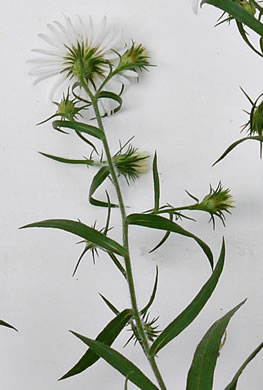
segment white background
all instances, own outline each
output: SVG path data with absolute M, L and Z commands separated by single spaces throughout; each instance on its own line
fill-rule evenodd
M 129 306 L 129 298 L 125 284 L 105 255 L 101 254 L 94 267 L 89 253 L 84 259 L 75 278 L 71 275 L 82 248 L 70 234 L 53 230 L 34 229 L 20 231 L 18 227 L 30 222 L 51 218 L 79 219 L 91 226 L 96 219 L 98 227 L 102 227 L 105 220 L 104 211 L 88 205 L 87 196 L 94 170 L 79 166 L 64 165 L 46 159 L 36 152 L 40 151 L 72 158 L 80 158 L 90 152 L 72 135 L 64 136 L 52 130 L 50 123 L 36 127 L 36 123 L 53 113 L 54 107 L 47 99 L 49 84 L 44 82 L 35 87 L 28 73 L 31 67 L 26 61 L 32 57 L 31 49 L 42 45 L 37 33 L 46 31 L 46 24 L 56 19 L 63 22 L 63 14 L 73 17 L 77 14 L 86 19 L 91 15 L 97 22 L 106 14 L 110 25 L 122 29 L 125 35 L 146 46 L 156 67 L 142 77 L 140 83 L 127 91 L 122 112 L 104 121 L 114 153 L 120 138 L 123 142 L 135 134 L 134 145 L 153 154 L 157 148 L 162 189 L 162 201 L 180 205 L 190 203 L 185 188 L 201 198 L 208 193 L 210 183 L 214 188 L 221 179 L 224 187 L 230 187 L 235 200 L 232 216 L 227 215 L 226 229 L 217 221 L 216 231 L 208 222 L 208 216 L 197 212 L 191 215 L 198 219 L 197 223 L 189 222 L 182 224 L 208 242 L 217 258 L 224 234 L 227 248 L 226 265 L 218 287 L 206 307 L 191 326 L 159 353 L 158 362 L 169 389 L 184 389 L 188 370 L 196 346 L 211 324 L 246 297 L 248 301 L 233 318 L 228 328 L 227 339 L 217 364 L 214 389 L 220 390 L 228 384 L 237 369 L 254 348 L 263 340 L 263 307 L 262 302 L 263 258 L 262 229 L 263 172 L 257 142 L 245 142 L 215 167 L 210 167 L 228 145 L 239 138 L 240 126 L 248 119 L 242 109 L 250 110 L 250 105 L 240 90 L 241 85 L 254 99 L 260 94 L 261 60 L 241 40 L 234 25 L 212 28 L 221 12 L 207 5 L 195 16 L 188 1 L 156 0 L 133 1 L 109 0 L 66 0 L 26 1 L 2 0 L 0 20 L 1 74 L 1 133 L 0 156 L 1 199 L 0 214 L 0 318 L 14 324 L 19 330 L 18 334 L 6 328 L 0 328 L 0 388 L 11 390 L 69 390 L 73 389 L 110 390 L 123 389 L 124 378 L 102 361 L 80 375 L 61 382 L 56 381 L 83 355 L 86 346 L 67 331 L 71 329 L 94 339 L 113 316 L 97 293 L 105 294 L 120 310 Z M 159 322 L 161 330 L 191 301 L 210 274 L 208 262 L 197 245 L 190 239 L 174 235 L 158 252 L 147 254 L 163 234 L 133 227 L 131 233 L 133 265 L 140 307 L 146 303 L 154 282 L 155 266 L 159 265 L 160 277 L 158 295 L 151 311 L 153 317 L 160 316 Z M 152 177 L 150 171 L 129 188 L 122 182 L 126 204 L 130 205 L 130 212 L 142 211 L 152 206 Z M 239 381 L 239 390 L 262 390 L 262 354 L 249 365 Z M 123 352 L 150 376 L 150 370 L 138 346 L 129 345 Z M 119 216 L 116 210 L 112 220 L 112 238 L 119 239 Z M 113 345 L 120 350 L 130 334 L 125 331 Z

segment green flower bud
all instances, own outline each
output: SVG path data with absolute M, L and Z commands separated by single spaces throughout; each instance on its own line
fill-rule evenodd
M 240 1 L 240 6 L 251 15 L 254 16 L 256 12 L 256 9 L 253 3 L 249 1 L 241 0 Z
M 196 210 L 200 210 L 208 212 L 210 214 L 213 225 L 215 228 L 215 221 L 214 217 L 216 216 L 220 218 L 224 226 L 225 224 L 225 217 L 223 213 L 224 212 L 230 213 L 230 209 L 233 208 L 234 201 L 232 196 L 230 193 L 230 189 L 223 189 L 221 182 L 220 181 L 216 189 L 213 189 L 210 185 L 210 190 L 209 194 L 205 196 L 201 202 L 198 201 L 195 205 L 189 207 L 189 209 Z
M 139 69 L 140 70 L 146 70 L 147 66 L 151 66 L 149 62 L 149 57 L 148 53 L 144 47 L 140 44 L 136 46 L 134 42 L 133 41 L 131 48 L 128 49 L 120 58 L 120 62 L 118 68 L 120 71 L 125 69 L 133 70 L 135 71 Z
M 124 176 L 128 182 L 129 179 L 135 180 L 139 175 L 148 171 L 149 169 L 148 158 L 150 157 L 148 153 L 144 152 L 137 152 L 137 149 L 130 145 L 125 153 L 118 152 L 113 158 L 114 162 L 119 174 Z
M 256 107 L 252 113 L 251 130 L 251 135 L 258 135 L 262 136 L 263 134 L 263 102 L 261 102 L 258 107 Z
M 74 99 L 71 100 L 69 96 L 69 91 L 66 96 L 64 94 L 62 99 L 59 103 L 57 102 L 53 102 L 57 105 L 58 109 L 56 113 L 57 115 L 61 116 L 62 119 L 66 119 L 71 121 L 75 119 L 81 109 L 85 108 L 87 106 L 77 107 L 76 105 L 78 100 Z

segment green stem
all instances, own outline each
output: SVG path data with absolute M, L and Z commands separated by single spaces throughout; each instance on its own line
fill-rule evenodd
M 115 167 L 111 155 L 102 120 L 99 110 L 96 95 L 94 96 L 89 89 L 84 79 L 80 81 L 88 94 L 92 102 L 98 124 L 99 128 L 103 131 L 104 135 L 102 140 L 112 180 L 116 191 L 120 209 L 122 220 L 123 244 L 124 248 L 126 249 L 128 254 L 124 257 L 127 281 L 128 283 L 131 302 L 135 322 L 140 340 L 142 344 L 144 352 L 152 368 L 154 374 L 159 384 L 161 390 L 167 390 L 154 358 L 150 353 L 150 348 L 146 333 L 142 322 L 138 307 L 133 276 L 129 251 L 128 230 L 126 211 Z

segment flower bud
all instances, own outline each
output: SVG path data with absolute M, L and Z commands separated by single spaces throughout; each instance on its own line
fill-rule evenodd
M 77 103 L 76 99 L 74 99 L 70 100 L 69 93 L 65 96 L 64 94 L 63 97 L 59 103 L 55 102 L 55 103 L 58 107 L 58 109 L 56 113 L 57 115 L 61 116 L 62 119 L 66 119 L 71 121 L 74 120 L 77 115 L 82 108 L 85 108 L 83 107 L 77 107 L 76 104 Z
M 148 153 L 144 152 L 137 152 L 137 149 L 129 145 L 127 152 L 123 153 L 118 152 L 113 158 L 114 162 L 119 174 L 125 176 L 126 180 L 130 179 L 135 180 L 142 173 L 146 173 L 149 169 L 148 158 L 150 157 Z
M 251 1 L 241 0 L 240 1 L 240 6 L 251 15 L 254 16 L 256 12 L 256 9 L 254 5 Z
M 204 197 L 202 201 L 197 203 L 190 208 L 196 210 L 200 210 L 208 212 L 211 216 L 211 220 L 215 228 L 215 223 L 214 216 L 219 217 L 224 225 L 225 217 L 223 213 L 224 212 L 230 213 L 230 209 L 233 208 L 234 201 L 232 196 L 230 193 L 230 189 L 223 189 L 221 182 L 220 181 L 216 189 L 213 189 L 210 185 L 210 190 L 209 194 Z
M 144 47 L 140 44 L 136 46 L 134 42 L 133 42 L 131 47 L 120 57 L 120 62 L 118 68 L 121 71 L 125 69 L 134 70 L 146 70 L 146 66 L 150 66 L 148 53 Z

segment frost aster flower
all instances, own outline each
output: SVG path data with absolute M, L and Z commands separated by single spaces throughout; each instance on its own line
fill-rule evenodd
M 39 36 L 45 43 L 47 48 L 32 50 L 40 55 L 36 58 L 29 61 L 35 64 L 30 73 L 35 77 L 35 84 L 45 79 L 54 78 L 55 82 L 51 92 L 51 96 L 57 93 L 61 96 L 67 90 L 80 81 L 80 77 L 84 77 L 90 89 L 94 92 L 105 78 L 111 67 L 118 63 L 119 59 L 118 53 L 122 54 L 125 50 L 120 50 L 121 46 L 121 33 L 110 30 L 107 26 L 107 22 L 105 16 L 99 26 L 94 26 L 92 19 L 90 17 L 88 23 L 84 23 L 82 19 L 78 18 L 74 24 L 69 17 L 65 17 L 65 23 L 63 24 L 58 21 L 48 24 L 49 34 L 39 34 Z M 120 89 L 121 84 L 128 84 L 131 78 L 138 78 L 138 73 L 134 70 L 125 69 L 114 76 L 106 86 L 112 90 Z M 105 101 L 104 113 L 108 113 L 113 108 L 108 105 L 111 103 Z M 79 93 L 82 97 L 87 98 L 85 92 L 82 88 Z

